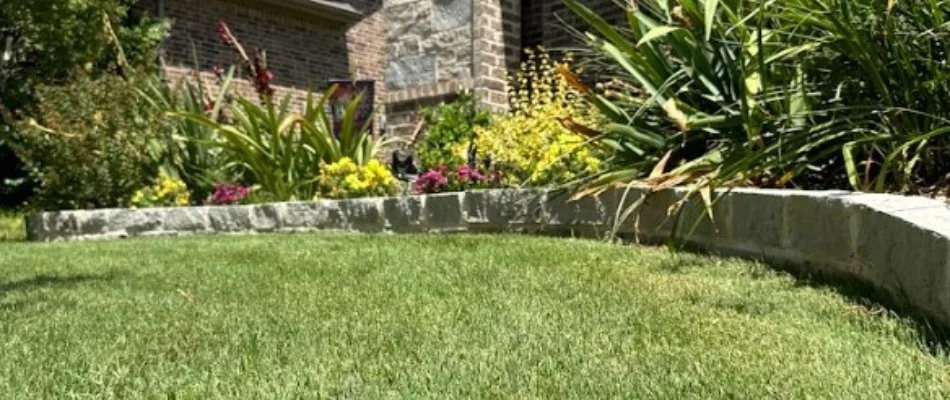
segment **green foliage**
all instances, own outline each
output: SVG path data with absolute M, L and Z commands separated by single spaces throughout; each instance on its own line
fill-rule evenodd
M 1 94 L 4 105 L 14 110 L 27 102 L 34 84 L 49 84 L 65 80 L 78 69 L 94 75 L 102 71 L 109 71 L 130 66 L 134 68 L 146 67 L 154 63 L 154 50 L 164 37 L 167 27 L 165 22 L 149 18 L 129 18 L 129 8 L 136 0 L 71 0 L 67 1 L 5 1 L 0 4 L 0 27 L 15 29 L 17 40 L 15 44 L 16 55 L 19 65 L 9 66 L 14 70 L 6 84 L 6 89 Z
M 455 168 L 464 164 L 468 161 L 464 155 L 457 154 L 456 149 L 460 144 L 468 146 L 472 139 L 475 128 L 486 126 L 490 120 L 490 113 L 477 108 L 472 94 L 466 91 L 461 93 L 451 102 L 444 102 L 436 106 L 424 108 L 421 112 L 425 128 L 425 134 L 418 144 L 417 150 L 420 163 L 423 169 L 432 169 L 444 165 L 450 168 Z
M 611 122 L 604 127 L 598 143 L 611 149 L 614 167 L 595 179 L 595 186 L 651 177 L 656 187 L 691 182 L 707 182 L 723 177 L 734 178 L 738 172 L 758 177 L 772 172 L 767 168 L 784 161 L 807 161 L 809 154 L 805 147 L 779 153 L 774 148 L 778 138 L 787 138 L 793 135 L 806 136 L 811 128 L 804 115 L 794 113 L 793 106 L 801 104 L 802 88 L 796 86 L 796 70 L 786 62 L 790 56 L 808 51 L 810 47 L 789 47 L 782 54 L 764 54 L 782 44 L 775 33 L 760 28 L 760 18 L 748 18 L 735 2 L 706 1 L 701 4 L 689 1 L 672 10 L 666 7 L 665 2 L 645 1 L 628 10 L 629 31 L 622 33 L 575 0 L 566 0 L 567 4 L 596 29 L 599 35 L 590 37 L 590 45 L 607 60 L 605 68 L 618 77 L 603 93 L 595 93 L 568 77 Z
M 909 191 L 948 185 L 944 174 L 950 164 L 945 152 L 950 125 L 945 111 L 950 103 L 950 67 L 947 63 L 945 17 L 950 9 L 945 3 L 924 1 L 863 3 L 846 0 L 805 0 L 757 2 L 684 0 L 672 5 L 664 1 L 644 0 L 626 11 L 629 29 L 612 27 L 576 0 L 564 1 L 594 29 L 588 40 L 599 68 L 617 79 L 595 91 L 566 74 L 589 101 L 611 120 L 598 137 L 598 144 L 613 150 L 612 168 L 589 182 L 593 189 L 636 181 L 659 188 L 680 184 L 693 184 L 697 190 L 724 185 L 819 188 Z
M 950 170 L 950 153 L 946 150 L 950 144 L 950 57 L 946 48 L 950 43 L 950 30 L 946 24 L 950 13 L 950 4 L 940 1 L 918 0 L 878 2 L 858 2 L 839 0 L 797 0 L 782 15 L 785 25 L 797 24 L 823 51 L 814 53 L 803 67 L 812 82 L 808 90 L 819 95 L 815 101 L 834 102 L 839 110 L 829 111 L 828 119 L 849 120 L 853 127 L 848 143 L 843 147 L 843 162 L 849 182 L 857 189 L 879 191 L 946 191 L 950 182 L 945 174 Z M 817 10 L 821 18 L 811 17 Z
M 191 192 L 193 198 L 201 199 L 208 198 L 219 183 L 237 181 L 239 173 L 224 153 L 224 149 L 214 144 L 218 134 L 208 125 L 197 122 L 192 119 L 175 117 L 184 114 L 203 114 L 217 121 L 223 121 L 227 118 L 223 111 L 227 108 L 233 74 L 233 68 L 216 86 L 216 92 L 199 74 L 196 80 L 182 79 L 173 85 L 156 77 L 149 79 L 139 92 L 140 97 L 155 111 L 167 116 L 165 123 L 170 125 L 173 135 L 173 141 L 168 144 L 166 166 L 182 179 Z
M 600 169 L 600 153 L 584 145 L 586 141 L 585 137 L 565 127 L 565 121 L 597 126 L 600 118 L 586 104 L 578 94 L 556 70 L 561 66 L 567 68 L 571 61 L 569 57 L 559 62 L 552 61 L 548 54 L 542 50 L 538 52 L 528 51 L 529 57 L 516 77 L 509 97 L 511 104 L 510 113 L 496 117 L 487 127 L 476 127 L 476 148 L 482 158 L 491 157 L 493 167 L 503 171 L 506 184 L 540 186 L 567 183 L 580 177 L 595 173 Z M 467 147 L 466 143 L 456 146 L 455 152 L 459 155 L 465 154 Z
M 24 216 L 19 214 L 0 212 L 0 242 L 4 242 L 21 241 L 26 239 Z
M 203 112 L 188 112 L 178 115 L 213 130 L 216 135 L 213 140 L 193 139 L 220 148 L 229 161 L 242 171 L 245 179 L 277 200 L 292 200 L 309 199 L 318 194 L 316 177 L 322 164 L 330 164 L 347 157 L 359 165 L 364 165 L 374 159 L 376 152 L 384 143 L 373 138 L 367 126 L 356 126 L 357 107 L 362 96 L 356 96 L 347 106 L 342 118 L 343 122 L 338 136 L 334 133 L 331 121 L 326 111 L 326 102 L 337 87 L 333 86 L 324 93 L 319 101 L 315 101 L 313 94 L 309 94 L 301 113 L 292 112 L 289 93 L 278 103 L 266 100 L 263 105 L 241 97 L 228 109 L 231 122 L 227 123 L 211 118 Z
M 47 1 L 15 0 L 0 2 L 0 28 L 5 36 L 12 34 L 14 41 L 0 43 L 0 52 L 9 57 L 0 57 L 0 206 L 19 206 L 33 191 L 34 180 L 28 176 L 22 161 L 11 151 L 9 142 L 16 142 L 22 133 L 15 130 L 16 120 L 30 118 L 40 86 L 63 84 L 80 75 L 96 77 L 103 73 L 131 73 L 136 70 L 154 67 L 155 49 L 167 32 L 167 23 L 156 19 L 130 15 L 130 7 L 134 0 L 91 0 Z
M 169 139 L 169 131 L 162 121 L 163 116 L 146 105 L 137 95 L 139 79 L 128 80 L 113 76 L 105 76 L 95 79 L 82 77 L 64 86 L 40 86 L 37 94 L 39 105 L 35 114 L 36 118 L 23 121 L 16 128 L 23 134 L 13 145 L 16 152 L 38 176 L 40 183 L 33 205 L 40 208 L 56 209 L 106 208 L 126 205 L 132 194 L 157 174 L 158 162 L 163 156 L 165 145 Z
M 318 186 L 318 198 L 345 198 L 378 197 L 392 196 L 398 193 L 400 189 L 399 183 L 389 169 L 376 160 L 371 160 L 364 165 L 357 165 L 351 158 L 345 157 L 333 163 L 321 165 L 320 172 L 317 178 Z

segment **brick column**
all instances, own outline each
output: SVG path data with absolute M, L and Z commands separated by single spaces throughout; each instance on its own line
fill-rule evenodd
M 506 75 L 507 67 L 503 9 L 501 0 L 475 0 L 474 24 L 475 28 L 474 43 L 473 84 L 475 93 L 483 107 L 495 110 L 503 110 L 508 108 Z

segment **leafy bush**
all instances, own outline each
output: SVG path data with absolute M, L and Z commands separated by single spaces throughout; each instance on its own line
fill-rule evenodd
M 16 128 L 22 134 L 18 141 L 12 144 L 15 151 L 37 175 L 40 183 L 34 202 L 36 207 L 52 209 L 104 208 L 126 205 L 133 193 L 158 174 L 158 164 L 170 134 L 162 123 L 162 116 L 140 101 L 136 93 L 137 80 L 128 80 L 114 76 L 104 76 L 97 79 L 81 78 L 62 86 L 40 86 L 37 95 L 39 102 L 34 119 L 23 120 Z
M 182 180 L 171 177 L 164 173 L 160 173 L 156 183 L 140 190 L 134 193 L 130 201 L 130 206 L 139 208 L 160 207 L 185 206 L 190 205 L 190 194 L 186 185 Z
M 476 127 L 476 149 L 483 158 L 490 158 L 493 165 L 504 171 L 509 184 L 523 184 L 537 186 L 565 183 L 582 176 L 597 172 L 600 168 L 600 155 L 584 145 L 586 138 L 565 127 L 563 121 L 571 121 L 596 126 L 598 118 L 586 105 L 564 78 L 557 73 L 559 65 L 568 65 L 572 60 L 568 57 L 559 63 L 553 61 L 543 49 L 539 51 L 528 51 L 528 59 L 522 66 L 510 94 L 511 109 L 509 114 L 497 117 L 486 127 Z M 464 154 L 467 148 L 466 144 L 456 145 L 455 154 Z
M 333 163 L 322 165 L 317 179 L 319 191 L 317 197 L 338 198 L 382 197 L 396 195 L 401 187 L 389 169 L 376 160 L 371 160 L 364 165 L 359 165 L 347 156 Z
M 920 0 L 877 2 L 857 2 L 841 0 L 797 0 L 779 15 L 785 30 L 802 29 L 819 49 L 801 61 L 813 104 L 831 104 L 821 109 L 820 123 L 845 121 L 849 128 L 848 142 L 835 153 L 832 166 L 856 189 L 879 191 L 946 191 L 950 186 L 950 154 L 946 151 L 950 143 L 950 69 L 946 47 L 950 41 L 950 32 L 946 24 L 950 11 L 947 3 Z M 812 17 L 817 9 L 821 18 Z
M 654 184 L 661 187 L 688 182 L 711 181 L 731 172 L 721 169 L 722 162 L 734 155 L 747 155 L 778 162 L 769 151 L 777 132 L 787 135 L 808 130 L 807 120 L 789 117 L 802 113 L 806 104 L 801 101 L 802 88 L 796 86 L 795 69 L 786 67 L 783 61 L 796 52 L 805 52 L 808 48 L 794 48 L 775 59 L 759 57 L 777 38 L 757 27 L 759 20 L 744 18 L 731 2 L 703 2 L 714 7 L 707 9 L 694 1 L 671 10 L 662 2 L 649 0 L 627 10 L 632 29 L 624 34 L 609 25 L 579 2 L 566 0 L 567 4 L 595 28 L 599 34 L 591 37 L 590 46 L 603 55 L 608 69 L 617 76 L 610 93 L 596 93 L 581 84 L 566 71 L 561 72 L 612 122 L 604 127 L 599 143 L 612 149 L 614 167 L 594 182 L 603 184 L 652 176 Z M 768 176 L 772 171 L 745 169 L 746 177 L 759 179 Z M 789 155 L 789 159 L 807 158 L 809 154 Z M 766 97 L 763 90 L 775 90 Z
M 414 183 L 414 189 L 417 194 L 426 194 L 461 191 L 473 189 L 479 189 L 496 188 L 501 186 L 502 178 L 501 172 L 496 170 L 491 170 L 484 172 L 476 168 L 471 168 L 467 166 L 460 166 L 455 171 L 451 171 L 447 166 L 443 165 L 423 173 Z
M 425 129 L 425 134 L 418 144 L 417 151 L 419 159 L 423 169 L 435 168 L 440 165 L 446 165 L 453 168 L 466 163 L 467 159 L 456 154 L 456 148 L 460 145 L 468 146 L 471 142 L 475 128 L 486 126 L 490 120 L 490 113 L 476 108 L 475 100 L 470 92 L 465 91 L 460 93 L 453 101 L 422 109 L 422 113 Z
M 30 176 L 25 164 L 12 149 L 22 133 L 14 129 L 17 120 L 29 118 L 36 103 L 35 95 L 43 89 L 38 86 L 62 84 L 79 75 L 88 75 L 95 78 L 105 73 L 130 73 L 134 70 L 155 67 L 154 50 L 164 37 L 168 26 L 164 21 L 136 15 L 130 11 L 132 0 L 72 0 L 67 2 L 59 1 L 0 1 L 0 30 L 13 41 L 0 43 L 0 92 L 0 207 L 19 207 L 31 197 L 38 183 Z

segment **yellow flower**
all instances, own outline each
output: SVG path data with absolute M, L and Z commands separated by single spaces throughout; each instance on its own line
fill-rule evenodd
M 175 200 L 175 204 L 179 206 L 187 206 L 190 202 L 190 195 L 186 192 L 184 193 L 180 193 L 176 196 Z

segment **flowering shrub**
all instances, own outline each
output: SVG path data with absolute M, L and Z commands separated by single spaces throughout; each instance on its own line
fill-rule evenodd
M 332 164 L 321 164 L 320 172 L 317 178 L 318 196 L 330 198 L 349 198 L 390 196 L 399 193 L 399 184 L 388 168 L 376 160 L 371 160 L 365 165 L 359 165 L 347 156 Z
M 471 168 L 467 166 L 462 166 L 452 173 L 444 164 L 434 169 L 429 170 L 418 178 L 414 184 L 414 189 L 417 194 L 426 194 L 447 192 L 498 187 L 501 185 L 501 171 L 493 170 L 484 173 L 476 168 Z
M 559 62 L 554 62 L 544 50 L 535 51 L 527 50 L 528 58 L 522 65 L 509 93 L 511 112 L 497 118 L 488 127 L 476 127 L 476 145 L 482 159 L 489 155 L 494 164 L 505 170 L 509 184 L 525 184 L 535 186 L 563 183 L 584 175 L 596 173 L 601 167 L 601 156 L 584 145 L 586 138 L 565 127 L 563 121 L 571 121 L 596 128 L 599 117 L 593 110 L 589 109 L 569 83 L 557 71 L 563 65 L 568 69 L 572 60 L 569 56 Z M 455 154 L 464 154 L 468 144 L 461 144 L 455 147 Z
M 171 177 L 164 173 L 160 173 L 158 180 L 154 185 L 144 188 L 135 192 L 130 201 L 130 206 L 137 208 L 159 207 L 180 206 L 187 206 L 190 202 L 190 195 L 187 186 L 182 180 Z
M 249 187 L 241 185 L 226 184 L 216 185 L 213 194 L 208 198 L 207 203 L 213 205 L 231 205 L 245 203 L 252 191 Z

